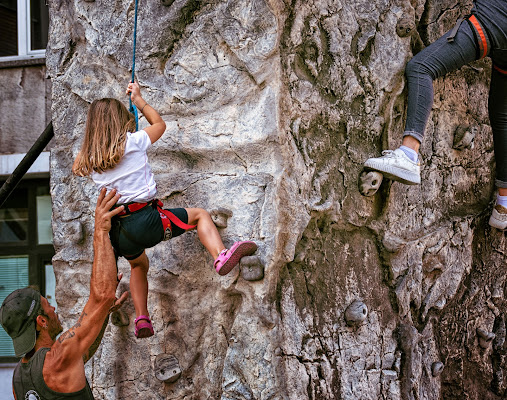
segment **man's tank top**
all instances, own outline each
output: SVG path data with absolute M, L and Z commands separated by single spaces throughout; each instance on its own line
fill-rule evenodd
M 31 358 L 28 363 L 19 362 L 15 369 L 13 376 L 13 385 L 17 400 L 93 400 L 94 397 L 87 381 L 86 386 L 80 391 L 69 393 L 61 393 L 51 390 L 44 381 L 42 371 L 46 354 L 51 348 L 40 348 Z

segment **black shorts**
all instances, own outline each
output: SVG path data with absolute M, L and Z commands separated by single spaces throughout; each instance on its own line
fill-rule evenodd
M 164 231 L 160 215 L 156 208 L 149 205 L 140 210 L 128 215 L 113 218 L 110 234 L 111 242 L 115 250 L 117 257 L 122 256 L 129 260 L 135 259 L 141 255 L 146 248 L 150 248 L 161 242 L 164 238 Z M 188 214 L 184 208 L 176 208 L 174 209 L 167 209 L 171 212 L 183 222 L 188 224 Z M 176 237 L 185 232 L 185 230 L 171 223 L 172 238 Z

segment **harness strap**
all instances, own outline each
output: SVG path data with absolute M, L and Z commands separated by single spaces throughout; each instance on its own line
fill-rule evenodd
M 479 47 L 477 55 L 477 58 L 480 59 L 484 58 L 488 55 L 489 51 L 489 39 L 486 33 L 483 29 L 480 23 L 474 15 L 472 15 L 467 18 L 467 20 L 471 27 L 476 37 L 477 42 Z
M 170 226 L 170 222 L 182 229 L 187 230 L 189 230 L 194 228 L 198 225 L 191 225 L 187 224 L 182 221 L 175 215 L 171 212 L 167 210 L 162 209 L 163 205 L 163 203 L 159 200 L 157 200 L 157 206 L 165 230 L 166 226 Z
M 122 216 L 126 215 L 131 214 L 142 209 L 147 206 L 152 204 L 155 201 L 149 201 L 151 202 L 141 203 L 134 202 L 123 204 L 121 204 L 117 206 L 115 206 L 115 208 L 120 206 L 122 205 L 124 206 L 124 210 L 119 213 L 118 216 Z

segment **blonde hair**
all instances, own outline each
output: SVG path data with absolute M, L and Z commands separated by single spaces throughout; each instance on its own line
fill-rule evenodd
M 105 98 L 93 101 L 88 110 L 84 140 L 80 151 L 76 158 L 72 168 L 73 173 L 79 176 L 88 176 L 94 171 L 100 173 L 113 168 L 118 164 L 124 154 L 127 132 L 134 132 L 135 128 L 135 118 L 120 101 L 112 98 Z

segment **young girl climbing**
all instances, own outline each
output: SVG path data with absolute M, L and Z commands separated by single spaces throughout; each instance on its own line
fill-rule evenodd
M 156 184 L 147 157 L 147 149 L 163 135 L 166 125 L 158 113 L 141 97 L 139 84 L 130 82 L 126 91 L 131 97 L 132 101 L 144 115 L 150 126 L 136 132 L 134 117 L 119 100 L 108 98 L 93 101 L 88 111 L 83 145 L 74 162 L 73 171 L 78 176 L 91 176 L 98 188 L 116 189 L 121 196 L 117 204 L 125 209 L 114 219 L 110 235 L 116 256 L 123 256 L 129 261 L 131 268 L 130 288 L 136 313 L 135 326 L 135 336 L 139 338 L 151 337 L 154 333 L 147 307 L 148 283 L 147 274 L 150 265 L 144 249 L 154 246 L 160 242 L 180 235 L 188 230 L 196 228 L 200 240 L 215 260 L 214 267 L 221 276 L 230 272 L 243 256 L 252 255 L 258 247 L 253 241 L 241 241 L 234 243 L 230 250 L 226 249 L 217 230 L 208 212 L 201 208 L 186 208 L 162 209 L 162 203 L 156 199 Z
M 433 80 L 475 60 L 490 56 L 493 62 L 489 94 L 488 107 L 494 142 L 494 151 L 496 162 L 496 185 L 498 189 L 497 201 L 488 224 L 499 229 L 507 229 L 507 0 L 476 0 L 472 9 L 472 14 L 463 20 L 459 20 L 455 27 L 419 53 L 407 64 L 405 72 L 408 88 L 407 117 L 402 145 L 394 151 L 388 150 L 383 152 L 384 156 L 368 159 L 365 163 L 365 167 L 383 172 L 387 177 L 407 184 L 419 184 L 421 180 L 418 152 L 433 103 Z

